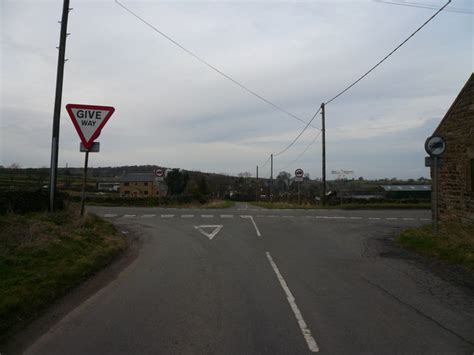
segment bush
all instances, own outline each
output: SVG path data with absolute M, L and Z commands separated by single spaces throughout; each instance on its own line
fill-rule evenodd
M 0 214 L 13 213 L 23 214 L 48 210 L 49 206 L 49 191 L 45 190 L 25 190 L 12 189 L 8 190 L 0 190 Z M 61 210 L 64 208 L 66 199 L 68 199 L 68 195 L 64 193 L 57 193 L 55 200 L 55 205 L 56 209 Z

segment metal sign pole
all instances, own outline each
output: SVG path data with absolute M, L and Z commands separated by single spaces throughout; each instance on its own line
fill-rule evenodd
M 256 167 L 256 201 L 258 201 L 259 187 L 259 173 L 258 164 Z
M 85 156 L 84 171 L 83 184 L 82 188 L 81 201 L 81 210 L 80 215 L 82 218 L 84 214 L 85 200 L 85 192 L 87 181 L 87 174 L 88 164 L 89 150 L 86 150 Z
M 273 154 L 271 154 L 271 173 L 270 190 L 270 202 L 273 202 Z
M 440 159 L 436 156 L 433 156 L 433 190 L 432 195 L 433 217 L 433 232 L 436 237 L 438 234 L 438 159 Z
M 297 184 L 298 190 L 298 204 L 301 204 L 301 200 L 300 189 L 301 182 L 298 182 L 298 186 Z
M 326 204 L 326 140 L 325 119 L 325 105 L 323 102 L 321 105 L 322 129 L 321 127 L 322 137 L 322 199 L 321 197 L 322 205 L 325 206 Z

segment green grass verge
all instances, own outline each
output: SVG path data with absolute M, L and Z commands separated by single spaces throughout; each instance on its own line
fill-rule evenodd
M 250 202 L 250 204 L 256 206 L 268 209 L 349 209 L 353 210 L 360 209 L 430 209 L 430 203 L 378 203 L 356 204 L 352 204 L 330 205 L 325 206 L 308 204 L 298 204 L 283 202 Z
M 110 223 L 90 214 L 84 220 L 80 220 L 77 209 L 69 208 L 65 211 L 52 214 L 41 213 L 26 215 L 11 214 L 0 217 L 0 343 L 5 342 L 9 336 L 23 327 L 42 312 L 48 305 L 110 262 L 126 248 L 126 241 Z
M 179 203 L 173 202 L 159 203 L 157 198 L 120 198 L 108 199 L 99 197 L 97 198 L 89 198 L 86 200 L 86 204 L 92 206 L 112 206 L 129 207 L 161 207 L 165 208 L 200 209 L 223 209 L 233 207 L 236 202 L 225 200 L 212 200 L 206 203 L 192 202 L 187 202 Z
M 405 231 L 398 237 L 397 242 L 404 247 L 413 251 L 440 259 L 452 264 L 460 265 L 474 273 L 474 225 L 464 225 L 451 223 L 449 224 L 441 224 L 438 236 L 434 236 L 432 232 L 432 225 L 427 225 L 422 227 L 409 229 Z
M 211 201 L 203 205 L 196 206 L 200 208 L 217 209 L 223 209 L 230 208 L 236 205 L 234 201 L 224 200 L 214 200 L 216 201 Z

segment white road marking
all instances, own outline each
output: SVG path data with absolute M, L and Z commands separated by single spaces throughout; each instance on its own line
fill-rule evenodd
M 420 220 L 429 221 L 432 219 L 430 218 L 420 218 Z
M 194 228 L 198 230 L 200 233 L 207 237 L 211 240 L 214 238 L 223 227 L 223 225 L 202 225 L 198 226 L 194 226 Z M 210 233 L 208 233 L 201 228 L 213 228 L 213 231 Z
M 168 218 L 173 218 L 174 216 L 174 214 L 165 214 L 161 215 L 161 218 L 167 219 Z
M 221 218 L 234 218 L 234 215 L 220 215 Z
M 267 217 L 271 218 L 275 218 L 279 216 L 273 215 L 268 215 Z
M 253 216 L 249 215 L 241 215 L 241 219 L 242 218 L 250 219 L 255 229 L 257 236 L 261 237 L 261 234 L 256 224 L 254 218 L 253 220 Z
M 403 220 L 414 220 L 414 218 L 403 218 Z
M 132 218 L 136 216 L 135 214 L 126 214 L 121 217 L 125 218 Z
M 273 260 L 269 252 L 266 252 L 266 255 L 273 270 L 276 275 L 279 282 L 286 295 L 289 304 L 295 316 L 304 338 L 311 352 L 319 352 L 319 348 L 308 327 L 296 303 L 293 295 L 288 287 L 286 282 L 279 271 L 278 267 Z
M 181 218 L 194 218 L 194 215 L 192 214 L 184 214 L 186 215 L 181 215 Z
M 376 217 L 370 217 L 367 219 L 372 220 L 379 220 L 382 218 Z
M 281 217 L 285 218 L 293 218 L 296 216 L 288 215 L 285 215 Z
M 106 218 L 112 218 L 117 216 L 117 214 L 104 214 L 103 217 Z
M 144 218 L 152 218 L 156 216 L 155 214 L 145 214 L 140 217 Z
M 391 217 L 387 217 L 386 220 L 398 220 L 398 218 Z
M 122 233 L 124 234 L 128 234 L 130 232 L 123 230 Z
M 363 218 L 361 217 L 349 217 L 349 219 L 352 219 L 357 220 L 355 219 L 359 220 Z
M 204 214 L 200 216 L 203 218 L 212 218 L 215 216 L 213 215 L 206 215 L 208 214 L 204 215 Z

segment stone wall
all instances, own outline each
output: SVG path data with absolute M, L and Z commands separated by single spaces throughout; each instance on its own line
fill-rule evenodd
M 439 171 L 439 213 L 440 219 L 444 221 L 453 220 L 467 222 L 474 222 L 474 187 L 471 182 L 471 174 L 474 174 L 471 170 L 471 159 L 474 159 L 474 74 L 470 78 L 434 133 L 444 138 L 446 142 L 446 150 L 442 158 L 442 165 Z

